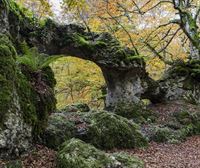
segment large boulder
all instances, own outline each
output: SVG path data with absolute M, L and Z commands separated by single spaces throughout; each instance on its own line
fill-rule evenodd
M 71 139 L 71 140 L 64 142 L 61 146 L 58 152 L 57 157 L 57 162 L 58 168 L 110 168 L 143 168 L 144 166 L 143 162 L 133 156 L 130 156 L 126 154 L 120 153 L 112 154 L 108 154 L 95 148 L 95 147 L 82 141 L 78 139 Z
M 65 114 L 61 113 L 53 113 L 49 118 L 48 125 L 42 137 L 43 141 L 44 144 L 51 148 L 57 149 L 64 141 L 76 136 L 76 132 L 78 132 L 76 125 L 78 125 L 74 119 L 75 118 L 71 118 Z
M 139 126 L 133 122 L 127 119 L 112 113 L 106 112 L 89 112 L 83 113 L 55 113 L 50 116 L 48 126 L 44 134 L 44 141 L 47 146 L 51 147 L 56 148 L 62 143 L 66 140 L 75 137 L 83 140 L 86 142 L 90 143 L 99 148 L 105 149 L 120 148 L 131 148 L 145 146 L 147 145 L 147 142 L 139 130 Z
M 186 111 L 181 111 L 177 113 L 174 114 L 175 119 L 176 117 L 177 122 L 179 122 L 183 128 L 187 128 L 188 132 L 190 135 L 197 134 L 199 135 L 200 133 L 200 112 L 199 110 L 197 111 L 192 111 L 194 112 Z

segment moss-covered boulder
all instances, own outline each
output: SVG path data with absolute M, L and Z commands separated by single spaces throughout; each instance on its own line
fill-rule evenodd
M 185 100 L 190 103 L 198 105 L 199 103 L 200 105 L 200 87 L 199 83 L 200 79 L 200 61 L 198 60 L 189 60 L 186 62 L 182 60 L 177 60 L 178 61 L 174 62 L 174 65 L 169 68 L 164 75 L 163 79 L 159 82 L 161 87 L 165 92 L 166 93 L 163 98 L 166 100 Z
M 194 135 L 200 135 L 200 114 L 199 105 L 195 105 L 186 101 L 181 100 L 177 101 L 170 101 L 164 104 L 160 104 L 155 107 L 151 108 L 153 109 L 159 114 L 157 119 L 156 119 L 155 123 L 153 123 L 143 126 L 143 133 L 151 140 L 159 142 L 178 142 L 182 141 L 186 139 L 186 137 Z
M 173 143 L 179 143 L 187 139 L 185 138 L 187 137 L 192 134 L 190 133 L 194 130 L 193 129 L 192 125 L 189 125 L 176 130 L 168 127 L 166 126 L 155 126 L 155 124 L 152 128 L 151 136 L 149 137 L 151 141 L 159 142 L 164 143 L 162 142 Z
M 71 139 L 71 140 L 64 142 L 61 146 L 58 152 L 57 157 L 57 162 L 58 168 L 106 168 L 110 167 L 115 168 L 142 168 L 144 167 L 143 162 L 133 156 L 130 156 L 125 154 L 119 153 L 121 154 L 107 154 L 104 152 L 97 149 L 93 146 L 82 141 L 77 139 Z
M 131 155 L 129 155 L 123 152 L 119 152 L 121 153 L 114 153 L 110 155 L 110 156 L 115 158 L 117 161 L 121 163 L 121 167 L 124 168 L 143 168 L 144 166 L 144 164 L 142 160 L 138 159 L 138 158 Z
M 88 129 L 87 134 L 84 138 L 86 142 L 90 142 L 91 143 L 95 146 L 99 148 L 107 149 L 118 148 L 130 148 L 146 146 L 147 142 L 145 138 L 144 138 L 139 130 L 139 126 L 133 122 L 130 121 L 120 116 L 106 112 L 98 112 L 90 115 L 86 115 L 86 120 L 88 120 Z
M 180 142 L 186 139 L 186 137 L 194 135 L 199 135 L 200 133 L 200 113 L 199 106 L 192 104 L 189 103 L 185 101 L 169 101 L 169 102 L 156 105 L 157 106 L 152 106 L 151 108 L 157 115 L 155 122 L 151 123 L 146 123 L 141 125 L 141 129 L 143 133 L 150 141 L 163 142 L 167 142 L 171 143 Z
M 99 148 L 105 149 L 120 148 L 131 148 L 145 146 L 147 145 L 147 142 L 139 130 L 139 126 L 133 122 L 128 120 L 127 119 L 112 113 L 106 112 L 83 112 L 79 113 L 55 113 L 50 117 L 48 126 L 44 134 L 44 141 L 48 147 L 56 147 L 64 141 L 73 137 L 76 137 L 85 141 L 86 142 L 90 143 Z

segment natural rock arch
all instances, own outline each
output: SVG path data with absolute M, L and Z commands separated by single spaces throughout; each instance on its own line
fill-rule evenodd
M 142 57 L 136 56 L 135 52 L 128 48 L 122 47 L 120 43 L 108 33 L 99 33 L 101 34 L 94 33 L 90 34 L 85 32 L 83 28 L 76 25 L 68 25 L 62 26 L 58 25 L 50 20 L 48 20 L 44 28 L 36 30 L 36 34 L 46 34 L 45 36 L 29 37 L 30 31 L 26 40 L 30 45 L 36 46 L 40 50 L 38 51 L 46 53 L 49 55 L 69 55 L 80 58 L 92 61 L 101 68 L 106 82 L 108 87 L 108 93 L 106 101 L 106 106 L 109 107 L 115 106 L 117 102 L 126 101 L 131 101 L 135 103 L 139 103 L 141 95 L 147 90 L 143 87 L 144 81 L 143 79 L 147 80 L 148 76 L 145 70 L 145 63 Z
M 11 35 L 17 47 L 24 40 L 31 46 L 37 47 L 39 51 L 51 55 L 69 55 L 80 58 L 89 60 L 97 64 L 101 69 L 107 84 L 108 92 L 106 100 L 106 107 L 114 107 L 119 102 L 129 102 L 138 103 L 140 100 L 142 95 L 146 95 L 149 87 L 153 87 L 148 84 L 154 82 L 153 88 L 158 88 L 154 81 L 149 78 L 145 68 L 145 63 L 142 57 L 138 56 L 134 51 L 121 45 L 119 41 L 113 37 L 108 33 L 91 33 L 85 32 L 84 28 L 76 25 L 59 25 L 48 19 L 43 26 L 36 19 L 27 17 L 25 15 L 22 11 L 18 9 L 15 3 L 4 0 L 0 2 L 1 10 L 0 22 L 2 26 L 1 27 L 0 33 L 7 33 Z

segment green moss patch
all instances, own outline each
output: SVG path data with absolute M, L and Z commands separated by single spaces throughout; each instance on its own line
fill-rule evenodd
M 66 120 L 66 116 L 61 114 L 52 114 L 49 119 L 48 124 L 48 126 L 42 136 L 44 144 L 51 148 L 56 149 L 66 140 L 68 140 L 74 137 L 75 137 L 76 130 L 76 126 L 74 121 L 72 120 Z
M 197 106 L 190 104 L 181 102 L 185 104 L 180 104 L 180 102 L 179 101 L 178 107 L 175 107 L 173 103 L 173 109 L 169 108 L 170 104 L 167 104 L 166 109 L 169 110 L 176 110 L 172 112 L 165 115 L 168 115 L 163 117 L 163 113 L 161 118 L 160 118 L 153 123 L 142 125 L 142 130 L 146 137 L 151 141 L 172 143 L 176 143 L 184 141 L 187 137 L 194 135 L 199 135 L 200 133 L 200 115 L 199 106 Z M 165 110 L 162 109 L 164 114 Z
M 16 59 L 16 52 L 14 47 L 12 43 L 6 35 L 0 34 L 0 55 L 1 59 L 0 64 L 0 88 L 1 86 L 0 95 L 0 116 L 1 114 L 0 124 L 1 128 L 3 126 L 3 122 L 5 121 L 8 110 L 16 109 L 13 107 L 14 96 L 18 96 L 19 104 L 16 106 L 19 106 L 24 120 L 26 123 L 33 126 L 33 134 L 37 135 L 42 132 L 46 126 L 49 114 L 55 110 L 56 101 L 54 95 L 53 88 L 55 85 L 55 81 L 53 73 L 49 67 L 47 67 L 41 71 L 42 75 L 41 76 L 41 84 L 38 84 L 35 77 L 34 72 L 32 72 L 24 66 L 18 66 Z M 46 88 L 42 87 L 40 86 L 46 86 Z M 45 92 L 41 92 L 42 89 Z M 37 88 L 36 86 L 35 82 L 37 84 Z
M 1 58 L 0 65 L 0 108 L 0 117 L 1 115 L 0 122 L 0 127 L 4 126 L 3 125 L 4 119 L 5 121 L 7 111 L 10 110 L 13 104 L 12 102 L 13 100 L 13 96 L 14 86 L 16 78 L 16 65 L 15 61 L 16 53 L 12 44 L 7 36 L 0 34 L 0 60 Z
M 171 67 L 169 71 L 170 75 L 175 76 L 175 75 L 187 77 L 189 80 L 190 78 L 193 79 L 195 81 L 200 81 L 200 61 L 198 60 L 193 60 L 186 62 L 179 60 L 178 60 L 173 67 Z

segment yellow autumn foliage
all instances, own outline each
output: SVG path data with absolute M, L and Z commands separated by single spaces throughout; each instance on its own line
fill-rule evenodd
M 55 77 L 57 81 L 56 90 L 56 97 L 58 101 L 58 102 L 57 106 L 59 110 L 68 104 L 77 103 L 77 102 L 82 103 L 86 103 L 90 105 L 91 107 L 95 108 L 99 108 L 103 107 L 104 103 L 103 96 L 104 96 L 101 91 L 102 87 L 105 86 L 105 82 L 100 68 L 95 64 L 89 61 L 73 57 L 64 57 L 59 59 L 51 65 L 52 68 L 55 74 Z

